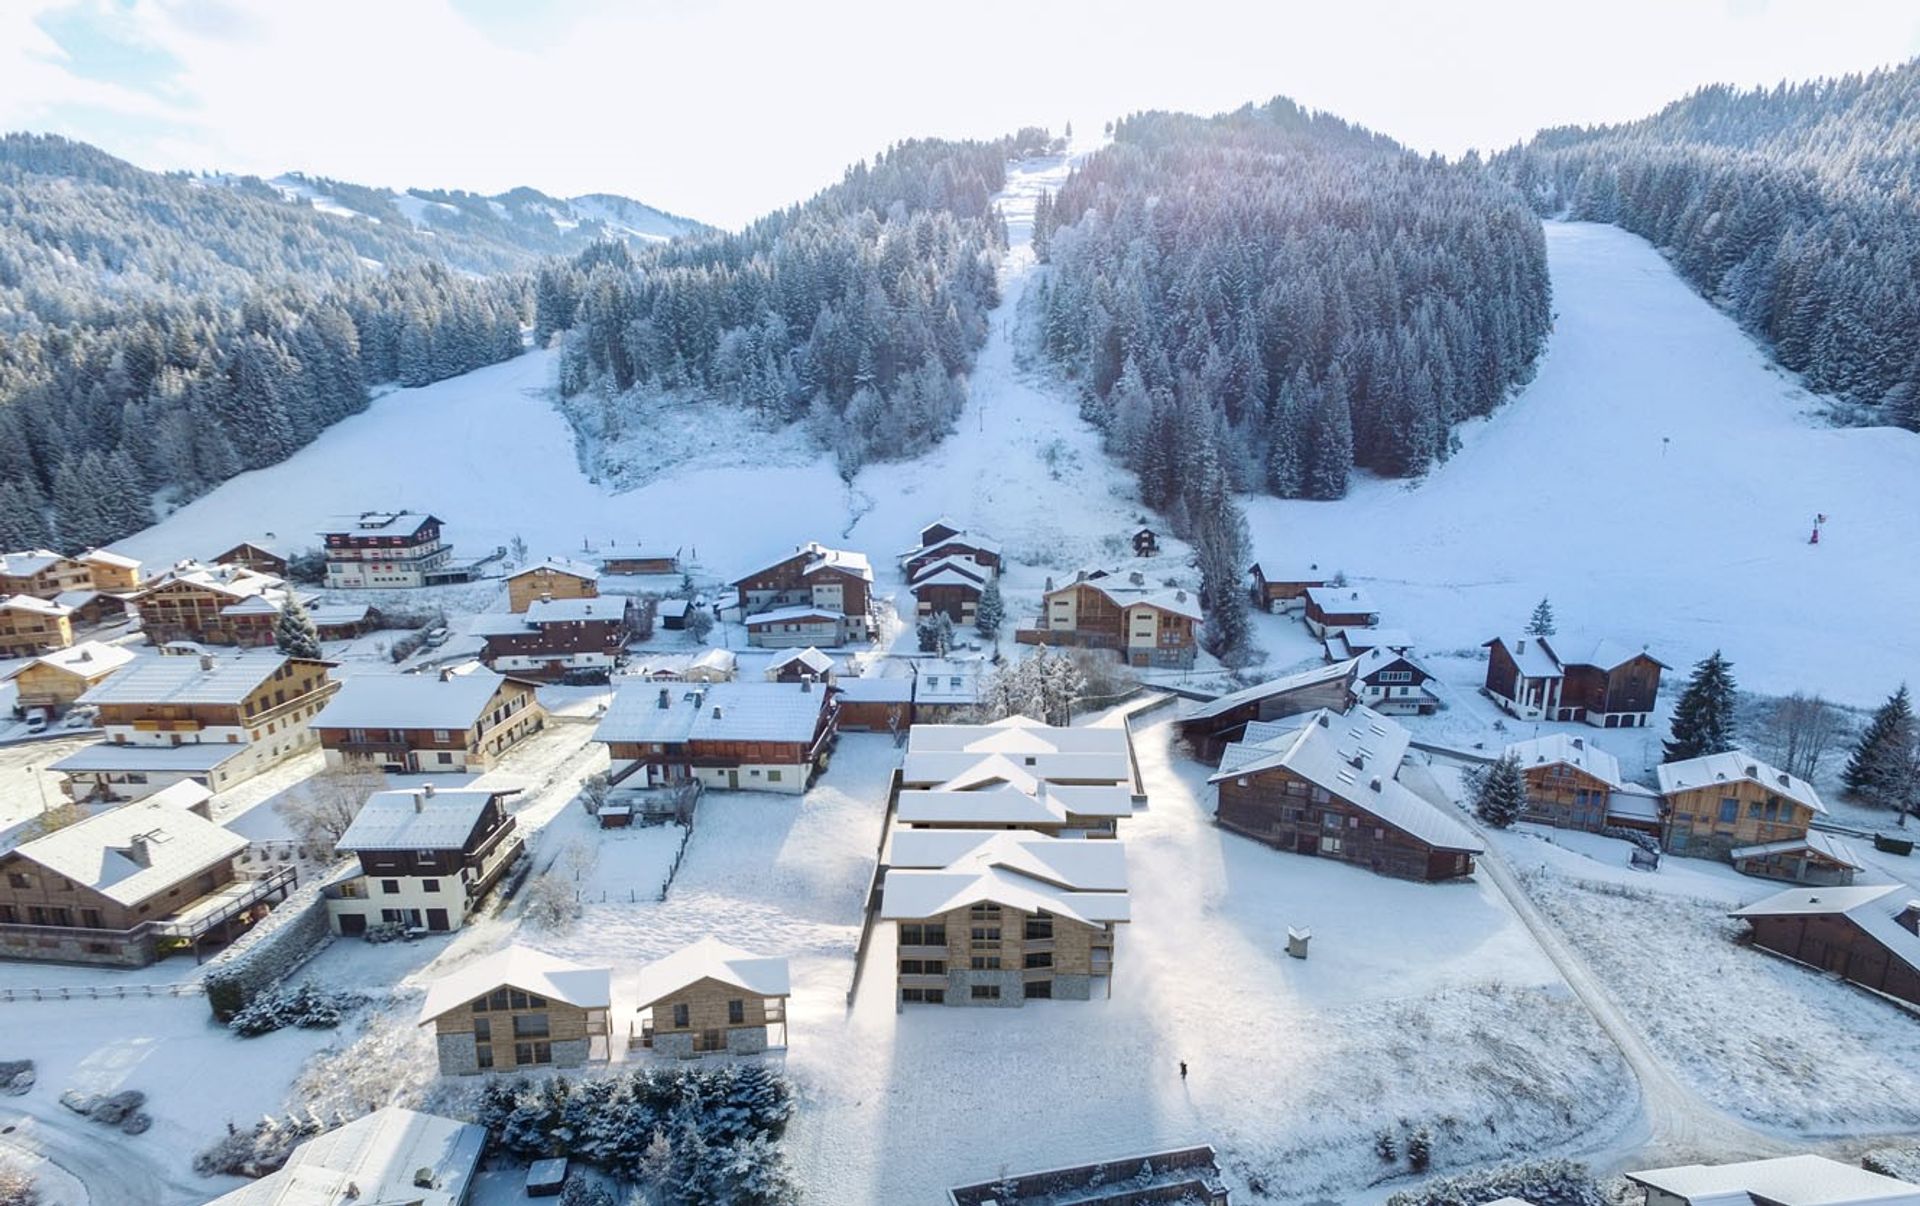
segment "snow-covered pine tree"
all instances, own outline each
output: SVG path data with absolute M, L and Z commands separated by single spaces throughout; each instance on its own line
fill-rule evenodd
M 1543 597 L 1536 606 L 1525 630 L 1525 636 L 1553 636 L 1556 632 L 1554 613 L 1549 598 Z
M 1735 747 L 1734 709 L 1736 689 L 1731 663 L 1727 662 L 1718 649 L 1696 665 L 1675 707 L 1670 729 L 1670 739 L 1664 743 L 1665 761 L 1674 762 L 1726 751 Z
M 296 592 L 288 591 L 275 627 L 275 645 L 280 652 L 292 657 L 318 659 L 322 657 L 321 641 L 317 626 Z
M 954 633 L 954 626 L 950 617 L 944 612 L 936 612 L 918 621 L 916 629 L 919 652 L 930 653 L 943 658 L 951 649 Z
M 1483 771 L 1476 781 L 1474 803 L 1475 813 L 1484 824 L 1503 829 L 1509 827 L 1520 817 L 1525 805 L 1525 782 L 1517 760 L 1509 756 L 1503 756 Z
M 1005 620 L 1005 605 L 997 576 L 989 579 L 983 590 L 976 611 L 976 630 L 982 637 L 996 638 Z
M 1903 683 L 1876 711 L 1855 746 L 1841 778 L 1849 794 L 1905 813 L 1920 806 L 1920 738 L 1907 686 Z

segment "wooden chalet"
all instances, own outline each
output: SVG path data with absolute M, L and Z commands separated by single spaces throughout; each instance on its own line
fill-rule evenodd
M 697 780 L 707 787 L 800 794 L 826 765 L 837 729 L 838 706 L 831 689 L 824 685 L 742 681 L 658 686 L 640 682 L 618 689 L 593 738 L 608 745 L 613 780 L 617 783 L 637 774 L 641 786 L 665 786 Z
M 311 722 L 329 765 L 366 764 L 390 773 L 444 773 L 483 772 L 494 767 L 506 752 L 545 727 L 546 717 L 533 680 L 480 671 L 465 674 L 360 676 L 349 680 Z
M 1810 828 L 1804 837 L 1733 848 L 1728 856 L 1736 870 L 1748 875 L 1811 885 L 1850 885 L 1867 864 L 1852 844 L 1830 833 Z
M 639 543 L 613 543 L 595 554 L 602 572 L 611 575 L 626 575 L 630 576 L 676 574 L 681 572 L 681 548 Z
M 805 682 L 834 683 L 839 681 L 834 659 L 816 648 L 807 647 L 788 652 L 769 661 L 762 672 L 764 681 L 794 683 Z
M 1151 585 L 1143 572 L 1079 571 L 1074 582 L 1045 591 L 1042 611 L 1037 626 L 1015 630 L 1016 643 L 1110 649 L 1127 665 L 1139 667 L 1191 667 L 1196 655 L 1202 615 L 1197 598 L 1184 589 Z
M 1216 819 L 1221 826 L 1284 850 L 1348 862 L 1388 876 L 1433 881 L 1470 875 L 1483 845 L 1465 826 L 1394 778 L 1410 743 L 1410 734 L 1392 720 L 1358 704 L 1343 716 L 1326 709 L 1289 722 L 1256 722 L 1223 756 L 1219 771 L 1208 780 L 1219 788 Z
M 1920 1008 L 1920 902 L 1905 884 L 1792 888 L 1735 911 L 1730 916 L 1749 923 L 1753 944 L 1811 967 Z
M 11 672 L 9 676 L 16 686 L 16 706 L 22 708 L 45 708 L 56 714 L 66 710 L 87 692 L 133 661 L 135 654 L 123 648 L 94 641 L 89 641 L 37 657 Z
M 510 613 L 525 613 L 534 602 L 575 599 L 590 599 L 598 597 L 600 570 L 584 562 L 558 558 L 549 558 L 509 575 L 507 581 Z
M 232 938 L 287 895 L 296 877 L 290 867 L 254 879 L 240 873 L 235 861 L 247 848 L 247 839 L 190 811 L 155 801 L 106 810 L 0 853 L 0 957 L 133 967 L 144 966 L 175 950 L 198 951 Z
M 1358 629 L 1376 626 L 1380 623 L 1380 610 L 1368 594 L 1356 586 L 1330 586 L 1310 587 L 1306 589 L 1303 615 L 1304 623 L 1314 636 L 1324 639 L 1331 629 Z
M 842 730 L 898 733 L 911 727 L 915 717 L 915 678 L 902 676 L 863 676 L 837 679 L 834 688 L 838 713 L 837 727 Z
M 983 679 L 991 670 L 990 664 L 979 658 L 966 659 L 950 657 L 912 659 L 911 664 L 914 672 L 912 723 L 950 723 L 970 718 L 979 705 L 979 694 Z
M 1582 721 L 1600 728 L 1643 727 L 1650 724 L 1664 664 L 1644 651 L 1633 651 L 1612 641 L 1535 635 L 1515 638 L 1495 638 L 1485 643 L 1490 658 L 1484 690 L 1506 711 L 1524 720 Z
M 76 631 L 122 623 L 127 619 L 129 612 L 126 596 L 95 589 L 82 589 L 62 592 L 52 600 L 55 605 L 69 609 L 71 622 Z
M 123 594 L 138 590 L 143 582 L 141 561 L 105 548 L 94 548 L 82 553 L 77 559 L 87 569 L 89 578 L 88 588 L 96 591 Z
M 1249 723 L 1275 721 L 1325 708 L 1342 713 L 1355 702 L 1350 664 L 1316 667 L 1274 679 L 1220 697 L 1193 710 L 1175 723 L 1179 734 L 1196 760 L 1216 766 L 1227 746 L 1241 740 Z
M 1356 656 L 1347 663 L 1350 667 L 1350 689 L 1359 702 L 1384 715 L 1429 715 L 1438 710 L 1439 700 L 1430 687 L 1438 679 L 1403 648 L 1378 646 Z
M 1293 610 L 1305 607 L 1307 590 L 1314 588 L 1331 586 L 1333 575 L 1323 572 L 1317 564 L 1278 566 L 1270 573 L 1258 561 L 1249 567 L 1251 601 L 1256 608 L 1271 612 Z
M 184 560 L 154 579 L 131 599 L 148 642 L 156 646 L 183 640 L 210 645 L 271 644 L 273 628 L 280 609 L 274 597 L 284 598 L 286 584 L 279 578 L 235 565 L 208 566 Z
M 229 548 L 212 558 L 211 564 L 235 566 L 263 574 L 284 578 L 288 575 L 288 558 L 276 549 L 250 541 L 244 541 Z
M 900 559 L 904 574 L 910 582 L 916 580 L 927 567 L 944 560 L 958 560 L 971 563 L 984 573 L 985 578 L 997 577 L 1003 566 L 1001 546 L 997 542 L 971 532 L 944 518 L 923 528 L 919 534 L 920 542 L 918 546 L 901 554 Z
M 1090 1000 L 1098 990 L 1110 994 L 1118 931 L 1131 917 L 1124 843 L 1078 841 L 1034 833 L 898 828 L 890 836 L 878 918 L 896 926 L 896 1007 L 912 1003 L 1013 1008 L 1035 999 Z
M 471 579 L 471 568 L 454 565 L 451 546 L 442 541 L 442 521 L 428 513 L 368 511 L 359 514 L 350 528 L 320 534 L 326 561 L 326 584 L 329 589 L 370 589 L 413 588 Z
M 1159 554 L 1159 544 L 1157 535 L 1150 527 L 1140 527 L 1129 538 L 1135 557 L 1151 557 Z
M 920 563 L 920 568 L 910 576 L 910 590 L 915 600 L 915 616 L 922 619 L 944 613 L 956 626 L 970 628 L 975 624 L 980 601 L 994 575 L 993 571 L 963 557 L 943 557 L 932 561 Z
M 379 791 L 370 796 L 336 844 L 338 853 L 357 856 L 358 869 L 327 884 L 324 894 L 334 932 L 348 936 L 362 934 L 373 924 L 436 932 L 460 929 L 523 850 L 523 842 L 503 801 L 510 793 L 477 788 L 436 789 L 431 782 L 415 789 Z
M 1608 808 L 1612 796 L 1623 789 L 1624 783 L 1618 758 L 1581 737 L 1557 733 L 1507 745 L 1505 755 L 1516 760 L 1527 788 L 1523 819 L 1559 827 L 1598 831 L 1609 823 Z
M 655 616 L 660 628 L 666 631 L 684 631 L 687 626 L 687 618 L 692 608 L 691 600 L 683 598 L 662 598 L 655 604 Z
M 533 600 L 522 613 L 487 613 L 475 618 L 469 631 L 483 639 L 480 661 L 495 671 L 548 682 L 580 674 L 608 675 L 621 663 L 638 622 L 638 609 L 633 599 L 626 596 Z
M 14 595 L 0 600 L 0 657 L 30 657 L 71 646 L 74 638 L 71 608 L 30 595 Z
M 548 1067 L 571 1068 L 610 1060 L 611 968 L 575 963 L 517 943 L 466 965 L 430 983 L 417 1024 L 433 1027 L 441 1075 L 461 1075 Z
M 785 958 L 757 956 L 708 936 L 640 969 L 637 986 L 638 1011 L 629 1045 L 676 1058 L 691 1058 L 712 1053 L 753 1054 L 787 1046 L 787 1001 L 791 992 L 788 962 Z
M 0 554 L 0 596 L 24 595 L 50 601 L 64 591 L 93 588 L 93 573 L 86 564 L 48 549 L 35 549 Z
M 750 645 L 836 645 L 848 640 L 869 640 L 872 634 L 871 597 L 873 571 L 864 554 L 829 548 L 816 542 L 799 547 L 794 553 L 733 582 L 742 621 L 748 626 Z M 823 623 L 832 627 L 832 617 L 840 617 L 844 635 L 836 640 L 820 630 Z M 775 620 L 763 618 L 770 615 L 783 618 Z
M 1732 860 L 1734 850 L 1805 840 L 1813 818 L 1827 811 L 1813 785 L 1769 765 L 1748 752 L 1735 750 L 1662 765 L 1657 772 L 1666 818 L 1662 846 L 1675 854 Z

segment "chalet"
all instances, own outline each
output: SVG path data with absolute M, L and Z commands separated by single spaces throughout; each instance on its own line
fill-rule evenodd
M 839 679 L 834 687 L 838 712 L 838 728 L 844 731 L 849 730 L 897 733 L 910 727 L 914 718 L 915 681 L 912 677 L 876 675 Z
M 207 566 L 184 560 L 148 583 L 131 601 L 140 616 L 142 629 L 149 643 L 160 646 L 177 639 L 217 645 L 238 645 L 243 637 L 258 645 L 264 630 L 266 644 L 272 644 L 272 629 L 279 610 L 277 602 L 252 608 L 240 605 L 269 596 L 284 596 L 287 587 L 281 579 L 235 565 Z
M 1516 761 L 1525 783 L 1526 799 L 1522 818 L 1558 827 L 1597 831 L 1609 823 L 1610 798 L 1625 787 L 1618 758 L 1581 737 L 1557 733 L 1508 745 L 1503 753 Z
M 864 555 L 809 543 L 785 558 L 734 581 L 740 613 L 749 628 L 749 644 L 838 645 L 848 639 L 867 640 L 872 636 L 870 609 L 873 569 Z M 821 616 L 842 617 L 844 631 L 835 639 L 821 640 Z M 755 620 L 770 613 L 785 617 L 779 620 Z
M 923 528 L 919 534 L 920 542 L 918 546 L 901 554 L 900 559 L 903 571 L 909 581 L 916 580 L 927 566 L 945 560 L 962 560 L 977 566 L 988 578 L 998 576 L 1003 564 L 1002 549 L 997 542 L 971 533 L 949 520 L 943 518 Z
M 1627 1173 L 1625 1178 L 1644 1189 L 1646 1206 L 1901 1206 L 1920 1206 L 1920 1186 L 1817 1155 L 1797 1155 L 1719 1165 L 1689 1165 Z
M 900 776 L 901 788 L 965 792 L 1011 782 L 1020 784 L 1041 781 L 1057 786 L 1122 786 L 1137 802 L 1145 800 L 1143 789 L 1136 775 L 1130 738 L 1124 726 L 1053 726 L 1018 715 L 985 724 L 917 724 L 911 732 Z
M 1735 848 L 1728 854 L 1734 868 L 1744 874 L 1811 885 L 1850 885 L 1867 864 L 1851 844 L 1829 833 L 1811 829 L 1802 837 Z
M 982 659 L 923 658 L 913 660 L 914 678 L 912 722 L 917 723 L 948 723 L 965 718 L 978 707 L 981 680 L 990 668 Z
M 1488 640 L 1489 660 L 1485 690 L 1505 711 L 1525 720 L 1582 721 L 1600 727 L 1644 727 L 1651 722 L 1663 664 L 1644 651 L 1633 651 L 1612 641 L 1535 635 Z
M 598 597 L 600 570 L 583 562 L 551 557 L 539 563 L 520 570 L 507 577 L 509 612 L 525 613 L 533 602 L 544 600 L 590 599 Z
M 25 551 L 0 554 L 0 596 L 25 595 L 50 601 L 62 591 L 93 588 L 92 572 L 84 563 L 47 549 L 35 549 Z
M 1249 723 L 1275 721 L 1325 708 L 1343 713 L 1355 700 L 1351 662 L 1307 669 L 1233 692 L 1199 706 L 1177 722 L 1178 731 L 1196 759 L 1216 766 L 1228 744 L 1239 741 Z
M 785 958 L 756 956 L 708 936 L 640 969 L 636 990 L 639 1003 L 637 1044 L 657 1053 L 685 1059 L 709 1053 L 753 1054 L 787 1046 L 786 1003 L 791 991 L 788 962 Z
M 145 801 L 100 812 L 0 854 L 0 957 L 141 967 L 176 949 L 195 949 L 228 940 L 285 897 L 296 877 L 289 867 L 257 879 L 240 876 L 234 861 L 249 845 L 246 839 L 183 808 Z
M 1158 554 L 1159 546 L 1156 533 L 1151 528 L 1143 527 L 1136 530 L 1130 538 L 1131 547 L 1136 557 L 1151 557 Z
M 692 606 L 691 601 L 683 598 L 662 598 L 656 604 L 655 613 L 661 628 L 668 631 L 683 631 L 687 625 L 687 617 Z
M 1910 1004 L 1920 1007 L 1920 903 L 1905 884 L 1805 887 L 1784 890 L 1730 914 L 1748 923 L 1754 945 Z
M 1395 776 L 1411 740 L 1406 728 L 1358 704 L 1343 716 L 1327 709 L 1287 722 L 1255 722 L 1223 755 L 1219 771 L 1208 780 L 1219 788 L 1216 819 L 1222 826 L 1284 850 L 1345 861 L 1387 876 L 1432 881 L 1470 875 L 1483 844 L 1460 822 L 1398 782 Z
M 362 512 L 349 530 L 321 533 L 326 565 L 326 586 L 331 589 L 413 588 L 470 579 L 471 569 L 453 564 L 451 547 L 442 541 L 442 521 L 428 513 Z
M 29 595 L 14 595 L 0 600 L 0 657 L 29 657 L 71 646 L 73 642 L 72 608 Z
M 340 687 L 328 674 L 333 663 L 262 653 L 147 658 L 132 663 L 82 695 L 77 702 L 96 708 L 106 740 L 81 749 L 51 765 L 68 776 L 64 788 L 74 800 L 136 800 L 183 779 L 193 779 L 217 793 L 318 744 L 310 722 Z
M 1408 653 L 1415 642 L 1404 628 L 1370 628 L 1336 628 L 1328 630 L 1322 640 L 1324 655 L 1328 662 L 1343 661 L 1378 649 L 1396 653 Z
M 307 606 L 307 610 L 319 636 L 324 640 L 351 640 L 377 629 L 383 621 L 379 611 L 368 603 L 318 603 Z
M 1357 587 L 1328 585 L 1306 588 L 1303 617 L 1304 623 L 1314 636 L 1324 639 L 1331 628 L 1360 629 L 1377 626 L 1380 619 L 1378 607 L 1367 593 Z
M 601 571 L 606 574 L 628 576 L 674 574 L 681 573 L 681 548 L 639 543 L 624 544 L 613 543 L 596 554 Z
M 1103 980 L 1110 987 L 1118 927 L 1131 918 L 1124 844 L 1067 840 L 1029 833 L 902 829 L 892 832 L 878 917 L 896 926 L 897 1006 L 913 1003 L 1015 1007 L 1030 999 L 1090 999 Z
M 518 944 L 468 963 L 430 984 L 419 1015 L 419 1026 L 433 1025 L 441 1075 L 465 1075 L 493 1071 L 509 1072 L 542 1067 L 577 1067 L 610 1059 L 608 1018 L 611 1005 L 611 968 L 582 965 Z
M 137 590 L 142 584 L 142 563 L 137 559 L 102 548 L 94 548 L 83 552 L 77 559 L 88 571 L 90 588 L 101 592 L 125 593 Z
M 583 671 L 606 675 L 621 663 L 637 623 L 638 611 L 633 599 L 626 596 L 534 600 L 523 613 L 488 613 L 475 617 L 469 631 L 483 639 L 480 661 L 495 671 L 550 681 Z
M 207 1206 L 368 1206 L 401 1202 L 409 1206 L 465 1206 L 470 1200 L 488 1137 L 485 1127 L 397 1106 L 387 1106 L 299 1143 L 281 1168 L 214 1199 Z
M 817 646 L 839 647 L 847 643 L 849 629 L 846 618 L 835 610 L 809 605 L 797 605 L 770 610 L 745 617 L 749 645 L 764 648 L 787 648 Z
M 1038 626 L 1016 630 L 1016 643 L 1112 649 L 1126 664 L 1138 667 L 1184 667 L 1193 665 L 1202 615 L 1197 599 L 1184 589 L 1152 586 L 1142 572 L 1081 571 L 1072 583 L 1046 590 Z
M 466 674 L 420 675 L 367 675 L 350 679 L 311 723 L 329 764 L 369 764 L 391 773 L 443 773 L 482 772 L 492 768 L 505 752 L 544 727 L 547 716 L 531 680 L 481 671 Z
M 661 786 L 698 779 L 708 787 L 800 794 L 826 764 L 837 727 L 837 707 L 830 689 L 823 685 L 761 682 L 669 686 L 629 685 L 617 691 L 593 738 L 608 745 L 613 779 L 616 783 L 639 772 L 643 786 Z
M 620 672 L 620 680 L 640 679 L 651 682 L 732 682 L 738 674 L 738 658 L 733 651 L 722 648 L 709 648 L 697 654 L 657 654 L 629 662 Z
M 279 621 L 291 600 L 297 597 L 306 609 L 321 640 L 349 640 L 371 631 L 378 621 L 378 613 L 368 604 L 320 604 L 316 594 L 284 588 L 266 590 L 223 607 L 219 611 L 219 633 L 225 643 L 244 648 L 265 648 L 276 644 Z
M 1734 851 L 1783 842 L 1804 842 L 1813 817 L 1826 813 L 1824 805 L 1812 784 L 1776 769 L 1741 749 L 1660 765 L 1657 774 L 1667 816 L 1662 845 L 1675 854 L 1732 859 Z
M 1272 613 L 1304 608 L 1308 589 L 1331 586 L 1333 575 L 1322 572 L 1317 564 L 1277 566 L 1270 574 L 1259 562 L 1249 567 L 1251 601 L 1256 608 Z
M 523 842 L 502 802 L 508 793 L 478 788 L 436 790 L 430 783 L 414 789 L 379 791 L 370 796 L 336 844 L 338 853 L 358 856 L 358 873 L 336 881 L 326 889 L 327 908 L 334 931 L 344 936 L 363 934 L 373 924 L 436 932 L 460 929 L 523 850 Z
M 916 601 L 916 614 L 920 619 L 943 613 L 957 625 L 970 627 L 975 623 L 980 601 L 994 572 L 964 557 L 951 556 L 923 563 L 910 579 L 910 590 Z
M 244 541 L 231 547 L 212 558 L 211 564 L 234 566 L 277 577 L 286 578 L 289 569 L 288 558 L 272 547 L 249 541 Z
M 798 682 L 809 681 L 831 683 L 837 681 L 834 659 L 813 646 L 779 655 L 768 662 L 763 672 L 763 680 L 771 682 Z
M 75 589 L 62 592 L 51 601 L 54 605 L 68 609 L 73 627 L 77 630 L 125 622 L 128 614 L 127 597 L 95 589 Z
M 40 656 L 12 671 L 8 677 L 16 684 L 16 706 L 22 708 L 45 708 L 56 713 L 66 710 L 83 695 L 134 660 L 134 654 L 123 648 L 94 641 L 86 642 Z
M 1348 661 L 1351 668 L 1350 690 L 1359 701 L 1382 715 L 1430 715 L 1438 709 L 1439 701 L 1429 686 L 1436 678 L 1403 649 L 1382 646 L 1373 648 Z

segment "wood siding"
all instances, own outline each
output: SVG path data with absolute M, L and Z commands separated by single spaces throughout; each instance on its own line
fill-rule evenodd
M 532 603 L 544 599 L 562 600 L 600 597 L 597 580 L 546 566 L 535 566 L 510 576 L 507 580 L 510 612 L 523 614 Z
M 1611 788 L 1602 780 L 1566 762 L 1525 767 L 1523 773 L 1526 789 L 1525 819 L 1561 827 L 1597 831 L 1606 824 L 1606 810 Z
M 1592 717 L 1610 714 L 1647 714 L 1654 710 L 1661 672 L 1661 663 L 1642 653 L 1609 670 L 1589 665 L 1567 664 L 1562 699 L 1563 704 L 1579 708 Z
M 1814 914 L 1779 917 L 1749 918 L 1754 944 L 1810 966 L 1915 1005 L 1920 1005 L 1920 975 L 1843 914 Z
M 724 1036 L 728 1030 L 761 1028 L 785 1023 L 784 996 L 768 998 L 711 978 L 705 978 L 651 1004 L 641 1006 L 642 1012 L 651 1011 L 651 1024 L 655 1035 L 691 1033 L 694 1037 L 696 1052 L 727 1049 Z M 742 1009 L 742 1022 L 730 1022 L 730 1005 L 738 1001 Z M 686 1006 L 687 1025 L 676 1025 L 676 1006 Z M 718 1032 L 722 1038 L 718 1045 L 710 1046 L 702 1041 L 710 1032 Z M 768 1007 L 770 1001 L 775 1003 L 773 1010 Z
M 1281 849 L 1343 861 L 1394 877 L 1430 881 L 1472 874 L 1473 857 L 1464 853 L 1441 850 L 1389 824 L 1352 802 L 1336 796 L 1281 767 L 1220 782 L 1216 818 L 1221 825 Z
M 1675 853 L 1727 857 L 1733 848 L 1804 838 L 1813 817 L 1812 809 L 1788 799 L 1751 780 L 1743 779 L 1669 794 L 1665 798 L 1669 810 L 1662 844 Z M 1723 819 L 1731 801 L 1732 820 Z
M 146 921 L 168 917 L 237 878 L 231 857 L 189 872 L 131 905 L 124 905 L 87 886 L 68 880 L 15 851 L 0 857 L 0 922 L 124 931 Z
M 1354 697 L 1344 678 L 1333 678 L 1326 681 L 1277 692 L 1239 705 L 1215 716 L 1179 721 L 1179 731 L 1198 760 L 1217 767 L 1226 745 L 1241 739 L 1248 724 L 1254 721 L 1270 721 L 1306 713 L 1322 707 L 1343 713 L 1351 707 Z

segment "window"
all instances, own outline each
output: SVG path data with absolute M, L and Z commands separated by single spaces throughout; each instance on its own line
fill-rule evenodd
M 391 895 L 400 893 L 400 885 L 398 879 L 383 879 L 381 882 L 381 892 Z
M 1046 940 L 1053 938 L 1053 919 L 1047 914 L 1036 914 L 1025 921 L 1023 937 L 1027 940 Z
M 783 776 L 783 772 L 779 770 L 767 770 L 766 777 L 769 782 L 777 782 L 782 780 Z
M 1412 671 L 1402 670 L 1386 670 L 1379 673 L 1378 678 L 1381 683 L 1403 683 L 1410 682 L 1412 678 Z
M 449 730 L 438 729 L 434 731 L 434 740 L 438 742 L 445 742 L 449 740 Z
M 17 923 L 17 913 L 14 906 L 0 903 L 0 923 L 11 924 Z
M 688 1004 L 674 1004 L 673 1009 L 673 1027 L 683 1029 L 690 1026 L 690 1010 Z
M 491 1042 L 491 1020 L 482 1016 L 474 1021 L 474 1034 L 476 1042 L 484 1043 Z
M 1343 824 L 1342 816 L 1333 812 L 1328 812 L 1322 815 L 1322 828 L 1329 830 L 1338 830 Z
M 436 758 L 439 765 L 453 765 L 453 756 L 450 752 L 442 751 L 437 753 Z
M 996 985 L 971 985 L 970 990 L 970 997 L 974 1000 L 1000 1000 L 1000 987 Z
M 516 989 L 509 989 L 509 998 L 512 1009 L 546 1008 L 547 1002 L 545 998 Z
M 1043 952 L 1039 953 L 1029 953 L 1024 956 L 1024 967 L 1028 969 L 1043 968 L 1049 968 L 1053 966 L 1051 953 Z
M 9 887 L 25 889 L 34 887 L 34 881 L 31 873 L 21 872 L 9 872 L 8 877 Z
M 515 1038 L 545 1038 L 550 1036 L 550 1027 L 549 1016 L 544 1013 L 513 1014 L 512 1024 Z
M 538 1042 L 516 1043 L 515 1048 L 516 1065 L 539 1065 L 550 1064 L 552 1060 L 550 1044 L 543 1041 Z
M 474 1000 L 470 1006 L 471 1012 L 477 1014 L 483 1013 L 487 1011 L 488 1006 L 486 997 L 483 996 Z
M 422 890 L 427 893 L 438 893 L 440 890 L 440 881 L 437 879 L 424 879 L 422 882 Z
M 908 975 L 944 975 L 946 971 L 946 964 L 944 960 L 927 960 L 907 959 L 900 962 L 900 973 Z
M 728 1000 L 728 1021 L 730 1025 L 739 1025 L 744 1024 L 744 1001 L 739 999 Z
M 1320 839 L 1319 844 L 1320 854 L 1336 855 L 1342 852 L 1343 840 L 1340 836 L 1324 835 Z
M 1001 931 L 999 927 L 973 927 L 971 931 L 971 940 L 976 943 L 997 942 L 1001 941 Z
M 998 956 L 973 956 L 971 960 L 971 970 L 999 970 L 1002 962 Z
M 1001 908 L 995 903 L 981 903 L 972 905 L 970 909 L 970 917 L 977 918 L 998 918 Z
M 1736 821 L 1738 816 L 1738 799 L 1729 797 L 1721 799 L 1719 810 L 1719 821 L 1723 823 L 1732 823 Z
M 509 1007 L 509 991 L 503 987 L 492 991 L 489 998 L 489 1009 L 496 1011 L 506 1011 Z
M 944 1003 L 944 990 L 936 988 L 907 988 L 902 990 L 902 1002 L 940 1004 Z
M 481 1069 L 490 1069 L 494 1067 L 493 1048 L 489 1045 L 478 1045 L 476 1049 L 476 1058 L 477 1066 Z
M 435 853 L 430 850 L 422 850 L 416 852 L 415 858 L 417 863 L 421 866 L 431 866 L 435 860 Z
M 1762 810 L 1762 804 L 1758 801 L 1753 801 L 1748 803 L 1748 815 L 1749 819 L 1757 819 L 1761 816 Z
M 86 928 L 98 929 L 103 927 L 102 915 L 97 908 L 82 908 L 81 913 L 81 925 Z

